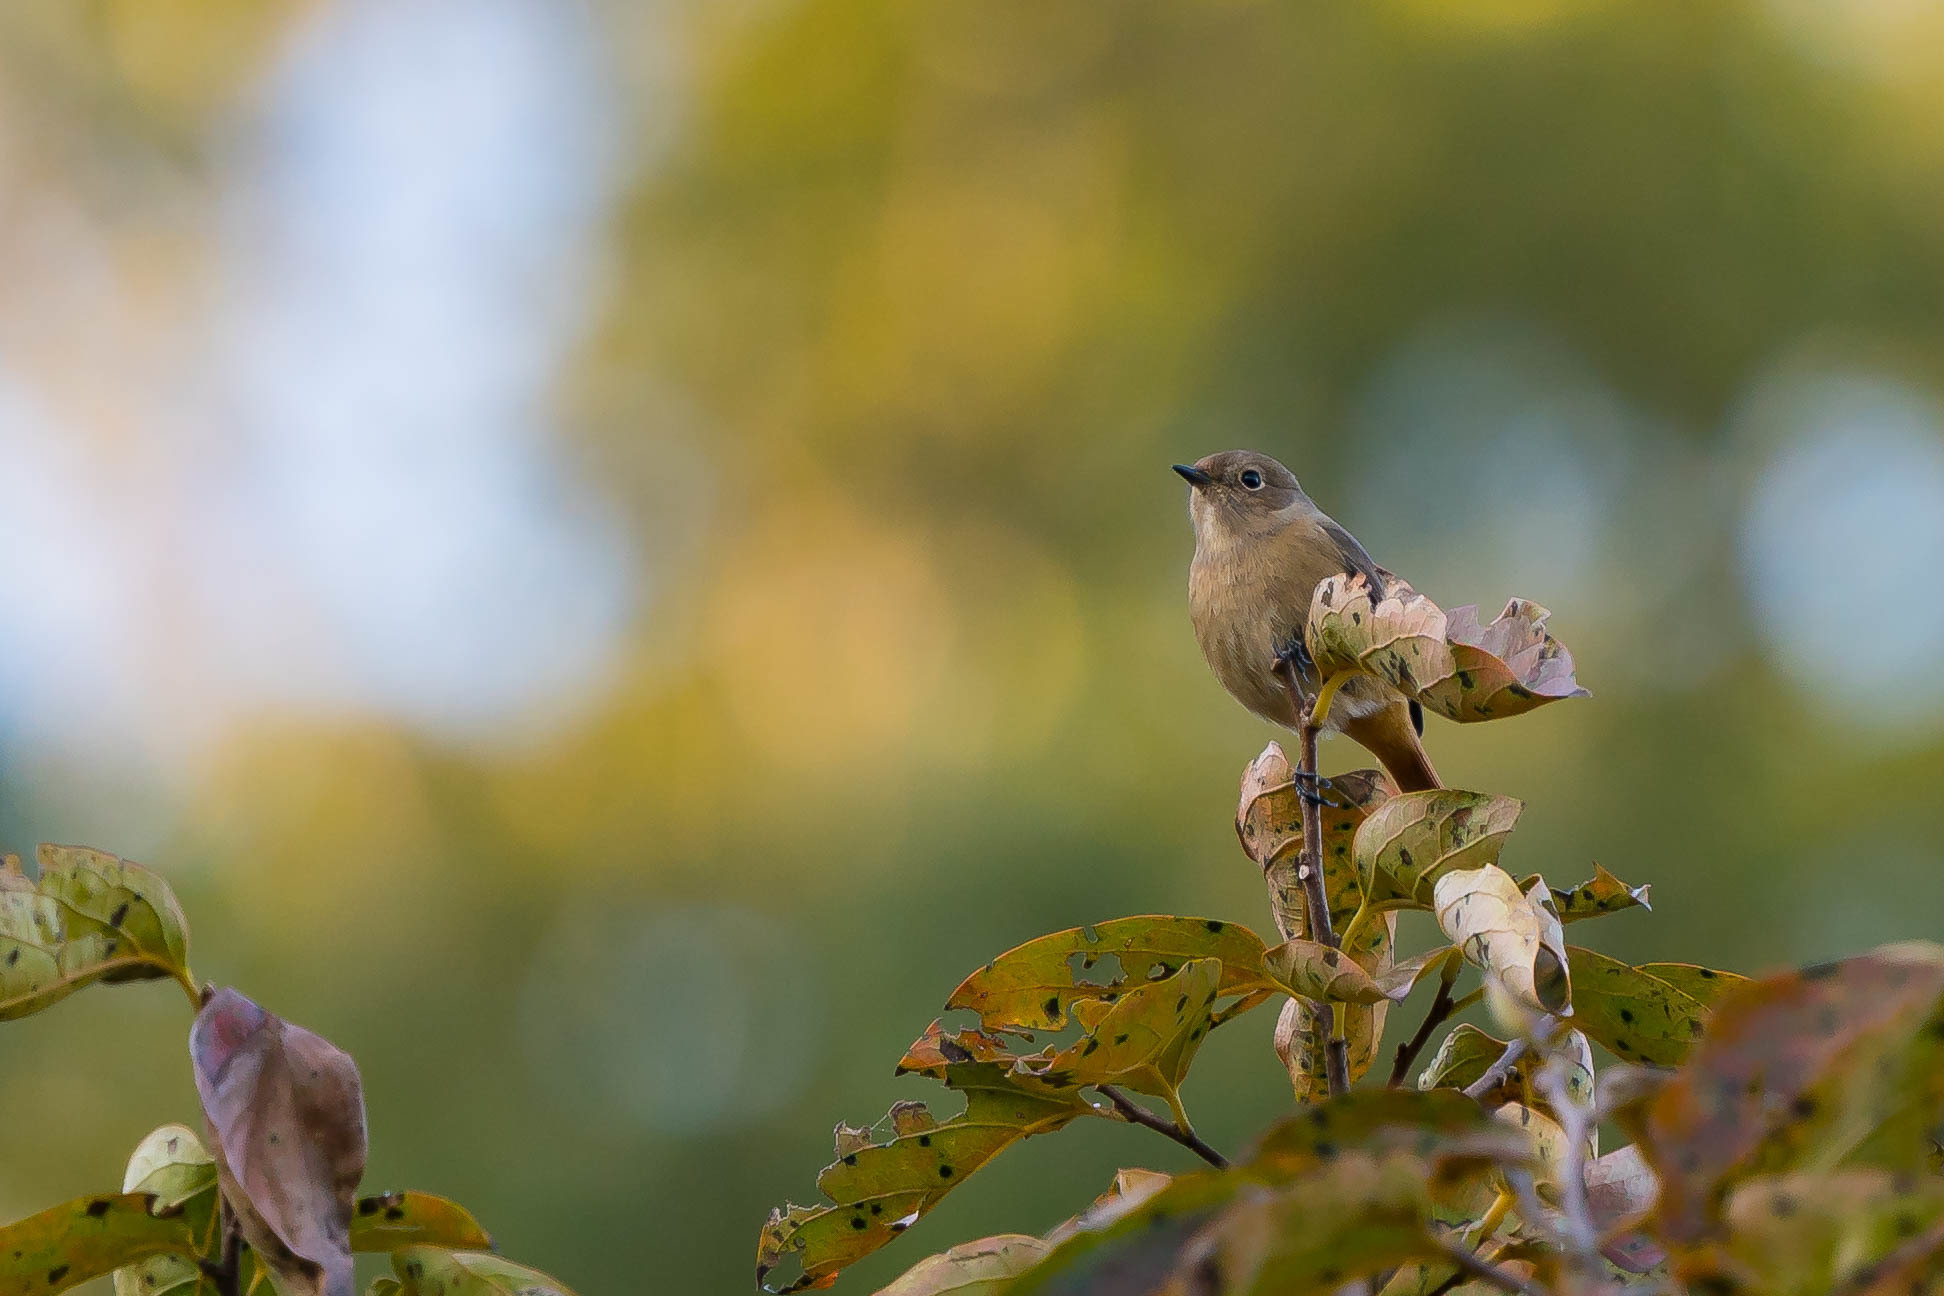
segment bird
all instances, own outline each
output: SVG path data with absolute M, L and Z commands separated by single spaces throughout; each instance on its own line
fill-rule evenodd
M 1302 724 L 1301 705 L 1285 683 L 1285 662 L 1297 668 L 1313 697 L 1321 684 L 1303 644 L 1303 635 L 1315 588 L 1338 573 L 1364 576 L 1374 602 L 1392 578 L 1347 530 L 1318 508 L 1289 469 L 1268 454 L 1232 449 L 1172 468 L 1190 484 L 1189 513 L 1196 541 L 1188 585 L 1191 621 L 1202 652 L 1219 682 L 1253 714 L 1293 730 Z M 1443 786 L 1421 742 L 1422 712 L 1418 704 L 1378 677 L 1358 674 L 1342 684 L 1329 708 L 1324 728 L 1341 733 L 1374 754 L 1402 792 L 1433 790 Z

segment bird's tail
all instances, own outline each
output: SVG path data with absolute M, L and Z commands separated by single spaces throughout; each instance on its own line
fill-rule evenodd
M 1439 788 L 1443 785 L 1411 722 L 1406 706 L 1399 704 L 1343 724 L 1343 732 L 1375 755 L 1403 792 L 1425 791 Z

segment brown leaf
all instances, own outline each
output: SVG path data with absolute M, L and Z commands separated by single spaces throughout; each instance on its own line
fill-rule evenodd
M 1649 885 L 1629 886 L 1596 862 L 1594 878 L 1569 889 L 1551 888 L 1551 894 L 1554 906 L 1563 922 L 1568 924 L 1635 907 L 1651 910 Z M 1520 880 L 1521 890 L 1527 890 L 1539 876 L 1531 875 Z
M 1657 1232 L 1677 1249 L 1702 1246 L 1720 1224 L 1719 1206 L 1733 1184 L 1754 1174 L 1833 1162 L 1856 1148 L 1888 1114 L 1907 1108 L 1914 1088 L 1924 1125 L 1934 1129 L 1939 1115 L 1938 1077 L 1929 1057 L 1931 1036 L 1944 1028 L 1944 948 L 1913 943 L 1754 982 L 1725 997 L 1686 1066 L 1650 1101 L 1639 1142 L 1663 1189 L 1655 1217 Z M 1904 1064 L 1914 1048 L 1925 1064 L 1913 1069 Z
M 1665 1260 L 1665 1250 L 1636 1228 L 1651 1211 L 1658 1195 L 1658 1178 L 1642 1156 L 1638 1146 L 1630 1144 L 1588 1162 L 1585 1178 L 1588 1207 L 1595 1229 L 1603 1239 L 1602 1254 L 1611 1262 L 1632 1273 L 1646 1273 Z
M 1571 653 L 1545 630 L 1548 610 L 1530 601 L 1513 598 L 1493 622 L 1481 626 L 1475 605 L 1450 610 L 1445 628 L 1454 667 L 1453 675 L 1420 692 L 1419 701 L 1428 709 L 1458 721 L 1492 719 L 1519 714 L 1554 700 L 1590 696 L 1575 680 Z
M 190 1035 L 191 1060 L 225 1198 L 233 1204 L 245 1238 L 287 1292 L 353 1296 L 353 1280 L 349 1228 L 366 1157 L 366 1125 L 360 1078 L 354 1059 L 321 1037 L 272 1015 L 232 989 L 214 991 L 200 1010 Z

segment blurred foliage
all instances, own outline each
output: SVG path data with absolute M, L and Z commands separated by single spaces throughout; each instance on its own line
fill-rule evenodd
M 1779 966 L 1936 931 L 1944 892 L 1934 861 L 1944 728 L 1933 703 L 1895 732 L 1844 715 L 1778 667 L 1749 604 L 1739 523 L 1782 434 L 1757 396 L 1771 375 L 1861 369 L 1934 401 L 1943 386 L 1943 91 L 1929 6 L 1393 0 L 1349 8 L 1258 3 L 897 5 L 884 0 L 751 0 L 732 4 L 588 6 L 622 133 L 583 334 L 549 374 L 548 446 L 617 505 L 641 560 L 642 612 L 590 704 L 464 742 L 354 707 L 258 708 L 187 745 L 137 727 L 88 760 L 37 735 L 0 732 L 0 839 L 102 840 L 167 866 L 215 963 L 359 1057 L 372 1098 L 373 1177 L 426 1183 L 503 1222 L 502 1243 L 585 1291 L 619 1290 L 649 1262 L 679 1287 L 731 1291 L 780 1169 L 810 1162 L 824 1115 L 910 1095 L 884 1068 L 950 987 L 933 973 L 1107 912 L 1251 913 L 1257 882 L 1208 825 L 1261 729 L 1205 675 L 1181 609 L 1188 536 L 1171 462 L 1239 443 L 1278 453 L 1383 562 L 1440 602 L 1543 589 L 1599 705 L 1431 746 L 1447 779 L 1527 800 L 1508 870 L 1652 881 L 1661 917 L 1616 930 L 1607 952 L 1632 964 L 1708 949 L 1729 967 Z M 156 492 L 230 447 L 154 412 L 198 358 L 244 134 L 293 50 L 353 5 L 21 0 L 0 13 L 0 351 L 74 447 L 138 501 L 141 696 L 172 726 L 204 734 L 199 674 L 166 652 L 172 625 L 193 617 L 168 542 L 194 509 L 155 511 Z M 96 1190 L 147 1131 L 191 1109 L 176 1036 L 136 986 L 8 1027 L 0 1087 L 42 1118 L 15 1132 L 0 1177 L 0 1216 Z M 1071 1211 L 1070 1188 L 1003 1158 L 939 1207 L 941 1236 L 1044 1229 Z M 1261 1051 L 1248 1024 L 1210 1036 L 1198 1061 L 1239 1077 L 1201 1132 L 1231 1145 L 1288 1101 L 1275 1076 L 1225 1064 Z M 1084 1120 L 1065 1133 L 1075 1181 L 1110 1177 L 1121 1133 Z M 118 517 L 56 500 L 61 525 L 95 530 Z M 1487 477 L 1469 467 L 1483 443 L 1510 449 Z

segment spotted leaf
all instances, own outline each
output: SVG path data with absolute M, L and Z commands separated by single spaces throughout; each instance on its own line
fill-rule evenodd
M 446 1250 L 428 1246 L 415 1246 L 393 1251 L 393 1268 L 398 1277 L 395 1296 L 575 1296 L 571 1290 L 549 1275 L 486 1251 Z
M 1441 789 L 1392 797 L 1372 812 L 1357 830 L 1353 848 L 1362 892 L 1375 896 L 1388 889 L 1403 897 L 1395 903 L 1423 908 L 1432 905 L 1435 882 L 1449 872 L 1475 869 L 1495 863 L 1522 810 L 1522 803 L 1509 797 L 1452 789 Z
M 136 864 L 83 848 L 44 845 L 39 848 L 40 877 L 28 879 L 13 856 L 0 860 L 0 1021 L 29 1015 L 96 981 L 113 982 L 174 977 L 193 996 L 196 992 L 187 961 L 187 928 L 174 895 L 160 877 Z
M 1536 884 L 1532 895 L 1521 893 L 1515 880 L 1495 865 L 1444 873 L 1435 884 L 1433 896 L 1438 923 L 1449 939 L 1485 974 L 1489 1001 L 1497 993 L 1505 1002 L 1501 1012 L 1517 1010 L 1536 1015 L 1559 1013 L 1572 1001 L 1564 947 L 1557 941 L 1558 921 L 1542 904 L 1543 884 Z
M 1622 1060 L 1669 1067 L 1682 1063 L 1705 1027 L 1707 1008 L 1680 988 L 1642 968 L 1637 968 L 1583 947 L 1568 947 L 1574 990 L 1574 1025 Z

